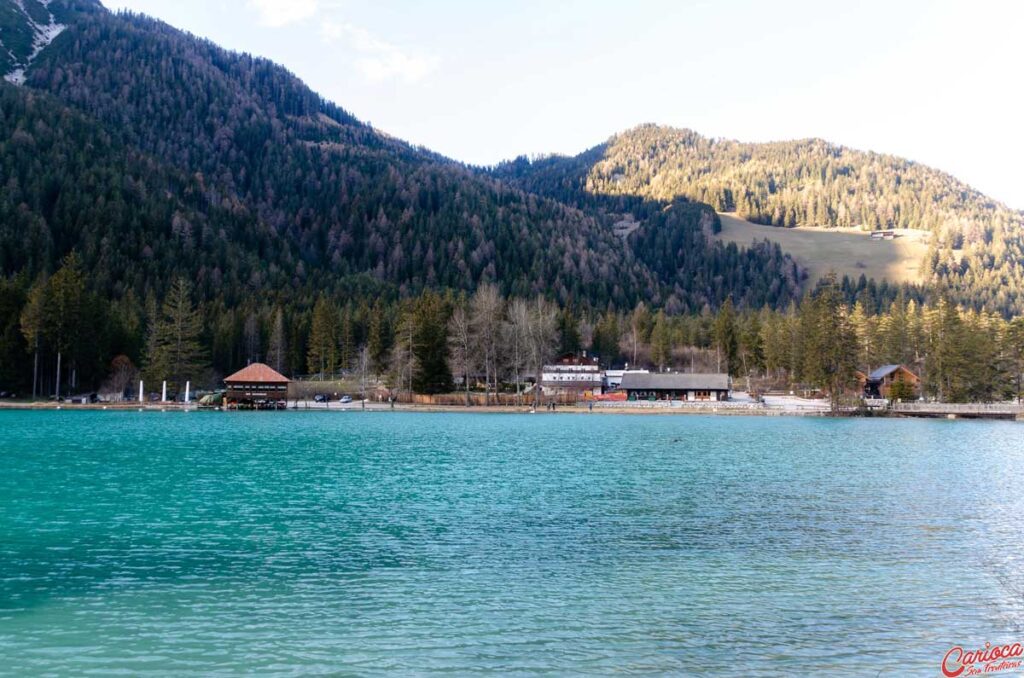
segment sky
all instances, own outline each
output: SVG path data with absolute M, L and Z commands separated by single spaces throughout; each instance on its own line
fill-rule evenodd
M 229 48 L 269 58 L 292 70 L 317 92 L 387 133 L 468 163 L 487 165 L 523 154 L 578 153 L 625 129 L 647 122 L 692 129 L 704 135 L 749 141 L 767 141 L 817 137 L 855 148 L 899 155 L 944 170 L 1014 208 L 1024 210 L 1024 52 L 1024 2 L 1017 0 L 928 1 L 716 0 L 434 0 L 428 3 L 403 0 L 104 0 L 107 7 L 146 13 Z

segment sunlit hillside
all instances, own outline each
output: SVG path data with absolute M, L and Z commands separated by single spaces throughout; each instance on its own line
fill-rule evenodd
M 808 280 L 813 283 L 830 271 L 855 280 L 861 276 L 893 282 L 918 284 L 926 281 L 922 268 L 930 237 L 927 232 L 907 229 L 897 230 L 895 240 L 876 240 L 860 229 L 826 229 L 811 227 L 782 228 L 750 222 L 728 213 L 719 213 L 722 229 L 716 236 L 717 240 L 749 247 L 753 241 L 765 240 L 777 244 L 808 272 Z

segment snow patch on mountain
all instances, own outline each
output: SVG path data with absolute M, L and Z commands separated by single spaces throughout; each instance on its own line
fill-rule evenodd
M 24 84 L 26 77 L 26 70 L 34 60 L 59 34 L 65 30 L 66 26 L 57 22 L 49 10 L 50 0 L 40 0 L 41 4 L 46 8 L 49 15 L 49 21 L 46 25 L 35 22 L 25 8 L 22 0 L 15 0 L 16 5 L 27 23 L 32 29 L 34 35 L 32 52 L 24 62 L 19 64 L 4 76 L 7 81 L 19 85 Z

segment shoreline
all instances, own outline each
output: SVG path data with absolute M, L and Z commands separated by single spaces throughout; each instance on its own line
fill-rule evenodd
M 587 414 L 604 415 L 613 414 L 648 415 L 768 416 L 833 416 L 829 410 L 789 410 L 751 406 L 741 407 L 724 405 L 719 407 L 703 406 L 692 407 L 680 406 L 673 407 L 661 406 L 641 407 L 631 406 L 619 407 L 608 405 L 595 406 L 592 410 L 587 406 L 560 405 L 553 411 L 543 407 L 535 410 L 528 406 L 500 405 L 475 405 L 471 406 L 455 405 L 431 405 L 404 403 L 396 403 L 393 407 L 386 403 L 367 402 L 365 409 L 358 402 L 342 405 L 335 403 L 324 404 L 290 400 L 287 408 L 278 410 L 258 410 L 262 412 L 401 412 L 499 414 Z M 106 403 L 84 404 L 44 402 L 0 402 L 0 410 L 45 411 L 181 411 L 227 412 L 221 408 L 201 407 L 195 404 L 171 403 Z
M 904 412 L 848 410 L 835 413 L 825 408 L 791 408 L 740 403 L 723 403 L 717 406 L 710 405 L 640 406 L 633 404 L 625 406 L 601 405 L 591 409 L 587 406 L 560 406 L 553 411 L 543 408 L 534 410 L 526 406 L 494 405 L 490 406 L 432 405 L 397 403 L 393 406 L 385 403 L 367 403 L 364 409 L 358 402 L 344 405 L 337 403 L 326 404 L 289 401 L 289 407 L 281 410 L 263 410 L 259 412 L 330 412 L 334 413 L 357 412 L 373 413 L 402 412 L 465 414 L 535 414 L 663 416 L 726 416 L 911 419 L 920 418 L 945 419 L 982 419 L 1024 422 L 1024 413 L 1014 415 L 988 415 L 970 410 L 968 406 L 956 413 L 913 414 Z M 218 408 L 201 407 L 195 404 L 169 403 L 109 403 L 81 404 L 42 402 L 0 402 L 0 410 L 23 411 L 198 412 L 227 412 Z

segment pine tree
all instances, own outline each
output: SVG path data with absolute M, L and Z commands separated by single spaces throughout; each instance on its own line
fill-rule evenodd
M 928 312 L 928 355 L 926 361 L 926 389 L 941 402 L 957 402 L 963 397 L 963 374 L 967 365 L 962 353 L 964 342 L 964 330 L 963 323 L 957 308 L 943 295 L 935 307 Z
M 1024 317 L 1014 319 L 1009 325 L 1004 335 L 1004 351 L 1007 356 L 1007 360 L 1014 396 L 1019 404 L 1022 399 L 1022 382 L 1024 382 Z
M 166 371 L 164 375 L 172 391 L 183 391 L 187 381 L 198 381 L 206 364 L 201 342 L 202 324 L 200 315 L 193 305 L 191 297 L 191 286 L 185 278 L 179 277 L 173 283 L 164 301 L 161 319 L 158 328 L 155 363 L 164 367 Z
M 645 305 L 642 301 L 638 303 L 630 317 L 629 338 L 631 364 L 636 365 L 639 359 L 639 353 L 641 345 L 647 341 L 650 322 L 650 313 Z
M 413 374 L 412 384 L 414 392 L 426 394 L 435 394 L 449 392 L 452 387 L 452 378 L 448 363 L 448 340 L 447 336 L 448 314 L 442 299 L 435 292 L 425 291 L 417 301 L 414 309 L 415 329 L 414 351 L 416 359 L 416 369 Z
M 278 306 L 275 311 L 273 318 L 273 322 L 269 338 L 267 358 L 269 365 L 282 374 L 286 372 L 286 341 L 284 321 L 284 313 L 282 308 Z
M 19 388 L 25 383 L 25 352 L 32 353 L 32 348 L 26 341 L 21 325 L 22 312 L 27 303 L 26 285 L 27 275 L 23 275 L 10 280 L 0 278 L 0 384 L 6 384 L 10 389 Z
M 874 333 L 874 323 L 869 319 L 863 302 L 859 299 L 854 305 L 849 319 L 857 341 L 857 347 L 856 362 L 858 366 L 866 371 L 870 371 L 875 356 Z
M 909 339 L 910 335 L 910 329 L 906 312 L 906 305 L 902 293 L 890 306 L 887 322 L 885 323 L 884 348 L 885 362 L 893 364 L 902 364 L 910 362 L 912 358 Z
M 837 411 L 843 395 L 852 383 L 855 371 L 856 337 L 843 302 L 842 294 L 833 273 L 821 280 L 810 300 L 801 307 L 801 325 L 803 337 L 804 361 L 804 376 L 811 382 L 829 391 L 833 411 Z
M 594 344 L 594 350 L 603 366 L 610 367 L 618 360 L 620 349 L 620 333 L 617 315 L 609 310 L 600 319 L 595 329 Z
M 160 308 L 155 295 L 151 289 L 147 293 L 144 305 L 144 310 L 146 325 L 143 355 L 143 368 L 142 377 L 144 381 L 153 384 L 166 377 L 168 366 L 158 362 L 161 358 L 158 348 L 161 321 L 160 314 Z
M 389 379 L 392 387 L 399 391 L 407 390 L 411 397 L 414 389 L 413 380 L 418 368 L 417 356 L 419 352 L 418 346 L 417 316 L 413 302 L 406 300 L 399 312 L 390 361 L 390 372 Z
M 336 308 L 323 293 L 318 299 L 314 307 L 310 332 L 307 359 L 308 370 L 312 374 L 318 374 L 321 381 L 329 374 L 333 375 L 337 367 L 338 355 L 338 314 Z
M 342 369 L 348 369 L 351 367 L 356 350 L 354 341 L 353 312 L 351 303 L 347 303 L 344 308 L 340 316 L 338 331 L 338 337 L 339 347 L 338 352 L 339 360 L 339 364 Z
M 559 316 L 559 345 L 558 352 L 561 354 L 578 354 L 582 348 L 582 341 L 579 328 L 579 323 L 571 308 L 567 306 L 563 308 Z
M 764 343 L 762 337 L 762 327 L 760 314 L 752 313 L 747 320 L 741 336 L 741 362 L 744 374 L 748 375 L 763 371 L 765 367 Z
M 384 310 L 378 298 L 369 312 L 369 322 L 367 344 L 369 352 L 371 368 L 375 374 L 380 375 L 386 371 L 389 345 L 385 335 L 385 327 Z
M 249 364 L 260 361 L 260 351 L 261 347 L 260 330 L 260 321 L 255 311 L 249 311 L 246 315 L 244 330 L 245 354 L 246 364 Z
M 655 319 L 654 327 L 652 331 L 651 345 L 652 359 L 657 366 L 659 371 L 664 371 L 669 364 L 672 358 L 672 350 L 671 333 L 667 317 L 663 311 L 659 311 Z
M 714 323 L 715 344 L 718 357 L 718 371 L 721 372 L 723 361 L 726 373 L 736 377 L 740 370 L 738 333 L 736 327 L 736 319 L 731 296 L 730 295 L 720 309 Z
M 898 376 L 889 387 L 888 398 L 894 401 L 903 401 L 912 399 L 914 396 L 914 389 L 908 382 Z
M 73 364 L 79 339 L 83 329 L 83 315 L 86 299 L 86 284 L 81 260 L 77 254 L 73 252 L 65 257 L 61 267 L 48 282 L 48 291 L 44 314 L 43 330 L 50 344 L 57 353 L 56 382 L 56 391 L 59 400 L 60 394 L 62 358 L 67 355 L 69 363 Z

